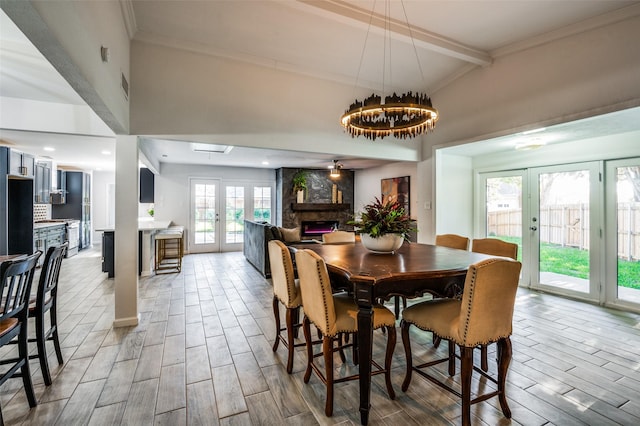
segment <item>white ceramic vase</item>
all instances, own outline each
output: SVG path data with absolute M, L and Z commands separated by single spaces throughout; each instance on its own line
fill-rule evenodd
M 299 190 L 296 195 L 297 197 L 297 203 L 303 203 L 304 201 L 304 192 L 303 190 Z
M 373 252 L 380 253 L 393 253 L 401 247 L 404 241 L 403 237 L 399 234 L 388 234 L 375 238 L 374 238 L 367 234 L 361 234 L 361 240 L 363 245 L 369 250 Z

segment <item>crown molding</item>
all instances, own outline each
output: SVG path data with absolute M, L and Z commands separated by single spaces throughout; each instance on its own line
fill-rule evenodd
M 137 31 L 137 26 L 133 4 L 132 0 L 120 0 L 120 5 L 123 18 L 128 35 L 130 40 L 133 39 Z
M 614 24 L 640 15 L 640 4 L 635 4 L 630 6 L 624 7 L 608 13 L 591 18 L 585 20 L 547 33 L 505 46 L 501 48 L 491 51 L 490 54 L 493 58 L 497 58 L 509 55 L 544 44 L 601 27 Z
M 245 63 L 276 70 L 346 85 L 354 86 L 354 77 L 337 73 L 325 72 L 319 72 L 309 68 L 280 61 L 265 58 L 249 54 L 232 51 L 214 47 L 200 43 L 178 40 L 147 32 L 138 31 L 134 40 L 140 43 L 159 46 L 218 58 Z M 366 88 L 370 90 L 381 90 L 381 84 L 360 78 L 358 81 L 358 87 Z M 403 90 L 398 87 L 388 87 L 388 90 Z

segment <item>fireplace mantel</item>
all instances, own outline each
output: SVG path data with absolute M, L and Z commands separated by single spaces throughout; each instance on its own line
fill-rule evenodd
M 291 210 L 294 211 L 306 212 L 315 211 L 342 211 L 350 209 L 350 203 L 291 203 Z

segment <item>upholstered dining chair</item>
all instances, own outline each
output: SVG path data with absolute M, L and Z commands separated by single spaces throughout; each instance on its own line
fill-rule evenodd
M 473 239 L 471 250 L 473 252 L 497 256 L 507 257 L 516 260 L 518 252 L 518 244 L 506 242 L 495 238 L 485 238 L 483 239 Z
M 33 388 L 29 364 L 27 327 L 28 323 L 28 302 L 37 262 L 43 252 L 37 250 L 33 255 L 16 260 L 4 261 L 0 265 L 0 347 L 4 346 L 17 338 L 18 342 L 18 357 L 0 359 L 0 365 L 11 365 L 0 377 L 0 385 L 4 384 L 8 379 L 16 376 L 22 378 L 28 402 L 31 407 L 35 407 L 37 403 Z M 2 414 L 0 409 L 0 423 L 3 424 Z
M 273 308 L 276 326 L 276 336 L 272 351 L 276 352 L 280 342 L 282 342 L 288 350 L 287 369 L 288 374 L 292 372 L 294 357 L 294 348 L 302 346 L 306 343 L 300 343 L 296 344 L 294 340 L 301 325 L 299 322 L 299 311 L 302 304 L 298 281 L 295 279 L 292 258 L 289 249 L 285 244 L 278 240 L 271 240 L 268 244 L 269 258 L 273 288 Z M 285 307 L 286 311 L 285 319 L 286 323 L 285 327 L 281 327 L 279 303 Z M 282 335 L 283 330 L 287 333 L 286 337 Z
M 405 349 L 407 370 L 402 386 L 402 391 L 407 391 L 414 371 L 436 384 L 460 397 L 462 401 L 462 426 L 470 425 L 470 405 L 498 396 L 503 415 L 509 419 L 511 415 L 505 392 L 505 382 L 512 355 L 511 341 L 513 313 L 521 266 L 520 262 L 503 258 L 490 258 L 470 266 L 466 276 L 462 299 L 435 299 L 413 305 L 404 310 L 401 325 L 403 345 Z M 409 331 L 412 324 L 420 329 L 433 332 L 449 342 L 448 357 L 413 366 Z M 498 359 L 497 378 L 473 366 L 473 351 L 475 347 L 497 341 L 498 347 Z M 459 346 L 461 365 L 460 390 L 459 392 L 422 369 L 448 361 L 449 375 L 455 375 L 455 345 Z M 471 398 L 471 378 L 474 370 L 497 385 L 497 390 Z
M 37 353 L 30 355 L 30 359 L 39 359 L 45 385 L 49 386 L 52 382 L 48 362 L 46 347 L 46 341 L 52 341 L 55 349 L 57 360 L 61 366 L 64 362 L 60 346 L 57 319 L 57 303 L 58 283 L 61 265 L 69 243 L 65 243 L 59 246 L 53 246 L 48 249 L 41 269 L 35 298 L 30 299 L 28 318 L 35 318 L 36 330 L 36 338 L 28 341 L 37 343 Z M 49 312 L 49 325 L 46 329 L 46 312 Z
M 303 380 L 307 384 L 313 371 L 326 386 L 325 414 L 330 417 L 333 413 L 334 384 L 350 380 L 358 380 L 359 374 L 334 379 L 334 353 L 346 346 L 354 346 L 354 359 L 357 360 L 357 337 L 353 336 L 352 343 L 343 346 L 341 335 L 346 333 L 353 334 L 357 333 L 357 317 L 358 307 L 351 296 L 344 293 L 332 294 L 328 274 L 325 263 L 319 255 L 312 251 L 302 249 L 295 253 L 304 313 L 303 326 L 307 351 L 307 366 Z M 390 375 L 392 356 L 396 341 L 395 316 L 390 310 L 380 304 L 373 307 L 373 329 L 385 327 L 387 336 L 387 344 L 384 368 L 372 360 L 372 375 L 384 374 L 388 394 L 391 399 L 395 398 Z M 322 352 L 314 354 L 311 338 L 311 322 L 318 329 L 322 337 Z M 318 357 L 322 357 L 324 361 L 324 373 L 314 360 Z
M 342 231 L 338 231 L 340 230 L 329 233 L 323 234 L 322 239 L 323 243 L 329 244 L 334 243 L 354 243 L 356 240 L 355 236 L 355 232 Z
M 481 239 L 473 239 L 472 244 L 472 252 L 480 253 L 489 255 L 507 257 L 517 261 L 518 245 L 516 244 L 503 241 L 496 238 L 485 238 Z M 487 345 L 481 345 L 481 369 L 486 372 L 488 369 L 488 350 Z
M 469 250 L 469 245 L 470 239 L 466 237 L 455 234 L 437 234 L 435 240 L 435 245 L 445 247 L 456 249 L 465 250 Z M 433 340 L 434 347 L 438 347 L 440 343 L 440 338 L 434 335 Z
M 436 236 L 435 241 L 435 245 L 440 246 L 463 250 L 469 250 L 469 245 L 470 239 L 466 237 L 455 234 L 440 234 Z

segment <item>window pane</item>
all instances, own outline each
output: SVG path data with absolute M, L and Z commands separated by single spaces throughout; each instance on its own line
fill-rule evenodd
M 265 221 L 271 223 L 271 187 L 254 187 L 254 196 L 253 209 L 254 211 L 253 220 L 258 221 Z
M 624 300 L 640 304 L 640 166 L 617 167 L 616 180 L 617 218 L 617 252 L 618 265 L 617 270 L 618 298 Z
M 194 236 L 194 244 L 206 244 L 215 243 L 216 239 L 215 232 L 215 185 L 209 184 L 195 184 L 195 216 L 194 221 L 195 225 Z
M 244 187 L 226 186 L 226 195 L 225 216 L 226 220 L 225 241 L 227 243 L 243 243 L 244 219 Z

